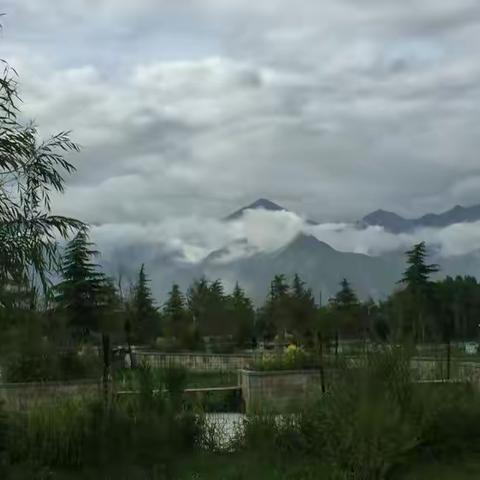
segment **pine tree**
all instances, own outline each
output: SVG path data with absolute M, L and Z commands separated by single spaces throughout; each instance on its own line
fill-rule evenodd
M 347 279 L 344 278 L 340 283 L 340 289 L 335 296 L 333 300 L 333 305 L 337 310 L 346 312 L 358 307 L 359 303 L 358 297 L 350 285 Z
M 291 316 L 290 307 L 290 288 L 286 280 L 285 275 L 281 274 L 275 275 L 271 283 L 268 297 L 266 302 L 261 311 L 258 327 L 259 333 L 264 339 L 269 340 L 273 339 L 277 333 L 284 338 L 287 329 L 290 325 Z
M 83 227 L 67 246 L 64 254 L 61 272 L 63 279 L 55 288 L 57 294 L 55 299 L 58 307 L 67 317 L 70 327 L 84 339 L 92 332 L 101 332 L 103 357 L 103 377 L 105 400 L 108 401 L 108 387 L 110 376 L 111 354 L 111 333 L 117 330 L 118 320 L 121 308 L 121 303 L 112 281 L 99 271 L 99 266 L 92 262 L 99 252 L 93 249 L 93 244 L 89 241 L 87 228 Z
M 142 343 L 152 342 L 160 332 L 160 319 L 157 308 L 155 307 L 153 298 L 149 284 L 150 280 L 145 272 L 145 266 L 142 264 L 138 274 L 137 281 L 133 288 L 130 310 L 132 318 L 131 324 L 132 336 Z
M 194 281 L 187 291 L 187 304 L 189 312 L 192 318 L 194 329 L 199 330 L 200 325 L 204 325 L 208 306 L 208 299 L 210 295 L 208 281 L 203 277 L 200 279 Z
M 228 300 L 229 306 L 228 319 L 233 328 L 234 336 L 237 345 L 241 346 L 245 346 L 252 342 L 254 334 L 255 311 L 251 300 L 246 295 L 244 291 L 237 282 L 233 291 Z
M 307 288 L 304 281 L 302 281 L 298 274 L 295 274 L 292 284 L 290 298 L 290 316 L 291 314 L 289 329 L 294 332 L 297 338 L 307 341 L 312 338 L 313 328 L 313 324 L 317 309 L 311 289 Z
M 275 275 L 271 283 L 270 288 L 270 300 L 273 301 L 284 298 L 288 295 L 290 290 L 288 284 L 286 280 L 285 275 L 281 274 L 279 275 Z
M 93 244 L 89 241 L 87 228 L 82 228 L 67 245 L 65 251 L 60 272 L 63 280 L 55 287 L 56 294 L 55 299 L 58 309 L 65 314 L 69 325 L 75 333 L 85 336 L 92 330 L 98 330 L 98 325 L 101 305 L 103 300 L 105 277 L 98 269 L 98 265 L 92 261 L 98 255 L 98 251 L 93 249 Z
M 171 336 L 178 338 L 184 336 L 189 327 L 188 322 L 188 318 L 185 306 L 185 300 L 180 288 L 177 284 L 174 284 L 168 295 L 168 298 L 163 308 L 164 317 L 167 330 Z
M 357 296 L 347 279 L 344 278 L 340 283 L 340 289 L 331 301 L 331 308 L 333 312 L 335 327 L 335 354 L 337 357 L 338 354 L 340 331 L 346 327 L 354 323 L 358 318 L 360 304 Z
M 233 326 L 228 321 L 227 306 L 227 299 L 222 281 L 218 279 L 211 283 L 208 289 L 205 317 L 202 324 L 199 324 L 204 335 L 215 336 L 225 336 L 232 335 L 234 332 Z
M 408 266 L 404 273 L 400 282 L 408 286 L 406 287 L 414 292 L 425 293 L 430 282 L 430 275 L 433 273 L 438 272 L 439 268 L 436 264 L 426 264 L 427 251 L 425 242 L 421 242 L 417 244 L 410 250 L 406 252 Z
M 407 267 L 400 282 L 406 286 L 406 290 L 403 294 L 404 302 L 408 312 L 408 318 L 405 319 L 402 328 L 403 332 L 409 332 L 415 341 L 425 341 L 429 319 L 429 311 L 431 310 L 432 296 L 432 292 L 430 278 L 431 274 L 438 271 L 439 267 L 434 264 L 427 264 L 426 261 L 427 254 L 425 241 L 414 245 L 412 249 L 406 252 L 407 260 L 406 259 Z

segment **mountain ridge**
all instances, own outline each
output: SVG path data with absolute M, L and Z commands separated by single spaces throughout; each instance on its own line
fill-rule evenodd
M 428 213 L 417 218 L 405 218 L 393 212 L 380 209 L 370 213 L 363 217 L 358 224 L 361 228 L 366 228 L 370 226 L 379 226 L 392 233 L 407 233 L 419 228 L 441 228 L 460 223 L 472 223 L 480 220 L 480 204 L 476 204 L 468 207 L 457 205 L 450 209 L 437 214 L 433 213 Z

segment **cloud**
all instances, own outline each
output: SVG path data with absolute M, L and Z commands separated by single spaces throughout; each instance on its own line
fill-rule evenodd
M 180 265 L 200 265 L 208 256 L 210 263 L 227 264 L 259 254 L 273 254 L 289 244 L 300 234 L 312 235 L 342 252 L 352 252 L 376 256 L 392 253 L 402 253 L 417 243 L 425 241 L 436 258 L 447 258 L 479 252 L 480 239 L 480 222 L 456 224 L 443 228 L 421 228 L 409 233 L 395 234 L 386 231 L 381 227 L 373 226 L 363 229 L 354 224 L 344 223 L 326 223 L 313 226 L 295 213 L 283 211 L 247 210 L 241 219 L 229 222 L 192 215 L 188 217 L 171 218 L 155 223 L 143 223 L 137 222 L 104 224 L 92 227 L 92 238 L 113 268 L 126 265 L 134 269 L 137 263 L 156 263 L 159 257 Z
M 69 128 L 84 148 L 76 159 L 79 171 L 71 180 L 67 194 L 56 201 L 57 210 L 99 225 L 109 225 L 119 229 L 124 225 L 162 225 L 183 218 L 219 218 L 258 197 L 270 197 L 289 208 L 323 222 L 351 221 L 379 207 L 413 216 L 430 211 L 441 211 L 456 203 L 478 203 L 472 178 L 479 178 L 477 125 L 479 121 L 480 70 L 475 49 L 480 32 L 480 6 L 473 0 L 427 0 L 414 4 L 399 2 L 332 0 L 324 2 L 273 0 L 255 3 L 236 0 L 174 0 L 128 2 L 108 0 L 61 3 L 56 1 L 8 0 L 4 8 L 8 14 L 1 40 L 5 55 L 19 69 L 25 115 L 36 119 L 45 134 Z M 397 241 L 378 233 L 349 231 L 351 248 L 373 248 L 377 236 L 393 246 Z M 322 235 L 336 236 L 325 227 Z

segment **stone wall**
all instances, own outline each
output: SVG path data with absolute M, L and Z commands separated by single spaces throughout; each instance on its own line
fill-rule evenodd
M 64 382 L 41 382 L 19 383 L 8 383 L 0 384 L 0 401 L 6 410 L 24 410 L 38 404 L 49 402 L 49 403 L 74 397 L 83 397 L 97 395 L 101 392 L 101 387 L 100 383 L 95 381 L 85 380 L 86 381 Z
M 313 387 L 319 387 L 321 382 L 320 372 L 317 370 L 298 370 L 276 371 L 263 371 L 241 370 L 241 382 L 242 394 L 246 412 L 248 413 L 260 408 L 266 407 L 275 411 L 284 411 L 296 402 L 304 398 L 309 389 Z
M 246 368 L 254 361 L 255 355 L 246 353 L 244 354 L 219 354 L 197 353 L 168 353 L 141 351 L 135 351 L 133 355 L 137 365 L 144 363 L 154 368 L 164 368 L 176 366 L 185 368 L 189 370 L 204 371 L 223 371 L 238 370 Z

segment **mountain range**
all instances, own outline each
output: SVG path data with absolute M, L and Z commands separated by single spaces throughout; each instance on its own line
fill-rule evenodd
M 376 256 L 340 251 L 306 233 L 300 233 L 288 244 L 274 251 L 260 251 L 249 244 L 248 239 L 240 239 L 210 253 L 200 263 L 188 263 L 183 260 L 180 253 L 164 250 L 159 246 L 120 248 L 113 252 L 105 268 L 119 272 L 118 259 L 122 259 L 121 270 L 127 278 L 133 278 L 138 265 L 144 262 L 152 280 L 152 287 L 157 298 L 164 299 L 173 282 L 178 283 L 185 291 L 193 279 L 205 276 L 210 279 L 222 279 L 228 291 L 238 281 L 258 305 L 267 295 L 270 282 L 274 275 L 284 273 L 289 279 L 297 272 L 312 289 L 318 301 L 327 301 L 338 289 L 339 282 L 345 277 L 350 281 L 361 298 L 383 299 L 397 286 L 405 267 L 404 251 L 392 251 Z M 393 233 L 410 232 L 421 227 L 443 227 L 457 223 L 480 221 L 480 205 L 465 208 L 459 206 L 440 214 L 428 214 L 416 219 L 406 219 L 394 213 L 380 210 L 367 215 L 356 224 L 356 228 L 361 229 L 374 225 Z M 442 275 L 472 275 L 480 277 L 480 253 L 474 252 L 464 255 L 445 257 L 437 250 L 432 249 L 431 261 L 440 265 Z M 260 199 L 223 218 L 223 222 L 239 221 L 247 211 L 261 209 L 274 212 L 289 211 L 268 199 Z
M 358 223 L 360 227 L 373 226 L 380 226 L 392 233 L 402 233 L 411 232 L 419 228 L 443 228 L 458 223 L 468 223 L 480 221 L 480 204 L 467 207 L 458 205 L 449 210 L 439 214 L 434 214 L 430 213 L 414 219 L 407 219 L 393 212 L 382 210 L 377 210 L 367 215 Z

